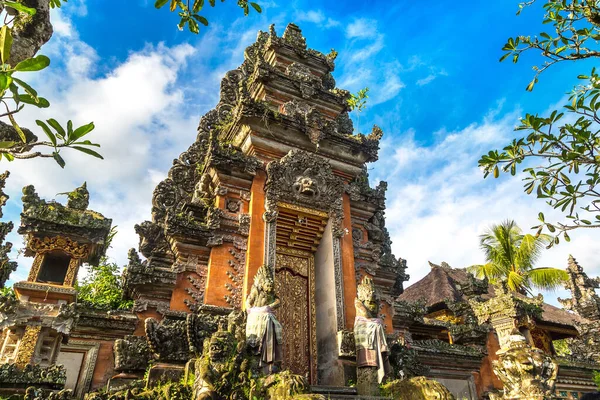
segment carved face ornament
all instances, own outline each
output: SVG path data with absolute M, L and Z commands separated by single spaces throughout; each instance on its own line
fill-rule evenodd
M 298 194 L 308 197 L 313 198 L 318 198 L 320 194 L 317 183 L 310 175 L 310 169 L 306 169 L 303 174 L 296 177 L 295 181 L 292 186 L 294 191 Z

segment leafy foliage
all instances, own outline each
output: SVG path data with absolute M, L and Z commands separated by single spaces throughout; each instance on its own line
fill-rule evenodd
M 468 270 L 481 279 L 487 278 L 492 283 L 504 282 L 510 290 L 524 294 L 531 292 L 531 288 L 546 289 L 553 289 L 561 285 L 568 277 L 567 271 L 547 267 L 537 268 L 533 267 L 544 248 L 552 239 L 547 235 L 540 234 L 535 236 L 530 234 L 523 235 L 520 228 L 510 219 L 499 224 L 491 226 L 487 232 L 480 236 L 480 247 L 485 252 L 486 264 L 469 266 Z
M 578 75 L 582 83 L 575 87 L 562 111 L 555 110 L 546 117 L 527 114 L 516 128 L 517 132 L 525 132 L 526 136 L 515 139 L 500 151 L 494 150 L 482 156 L 478 163 L 487 178 L 490 174 L 497 178 L 502 171 L 516 175 L 518 166 L 525 163 L 524 191 L 528 194 L 534 194 L 565 214 L 566 221 L 557 223 L 546 222 L 543 213 L 539 214 L 540 225 L 533 227 L 540 233 L 545 229 L 555 235 L 549 245 L 559 244 L 560 236 L 570 242 L 568 231 L 580 228 L 600 228 L 600 192 L 596 189 L 600 181 L 600 134 L 599 130 L 600 116 L 600 77 L 594 67 L 589 75 Z M 546 0 L 544 6 L 544 23 L 551 25 L 553 29 L 535 36 L 520 36 L 509 39 L 503 48 L 505 52 L 500 61 L 512 56 L 513 62 L 517 62 L 522 54 L 529 51 L 539 51 L 544 59 L 543 63 L 534 67 L 535 75 L 525 89 L 531 91 L 544 71 L 558 63 L 600 57 L 600 0 Z M 535 2 L 531 0 L 520 5 L 519 12 Z
M 350 94 L 350 98 L 348 98 L 347 103 L 351 111 L 357 111 L 357 129 L 359 128 L 360 122 L 360 113 L 366 109 L 366 105 L 368 97 L 369 88 L 365 87 L 357 92 L 356 94 Z
M 21 17 L 30 17 L 36 14 L 36 9 L 24 5 L 16 1 L 0 0 L 0 5 L 8 9 L 3 25 L 0 29 L 0 102 L 6 110 L 0 116 L 8 118 L 10 125 L 0 124 L 0 161 L 3 157 L 9 161 L 16 159 L 29 159 L 39 157 L 53 158 L 63 169 L 66 163 L 60 154 L 62 148 L 68 147 L 98 158 L 103 158 L 100 154 L 90 148 L 100 146 L 87 140 L 79 140 L 94 129 L 94 124 L 92 123 L 73 129 L 73 123 L 68 121 L 66 129 L 55 119 L 50 119 L 46 121 L 36 120 L 37 125 L 42 128 L 49 141 L 41 141 L 31 132 L 22 128 L 16 121 L 15 115 L 27 105 L 43 108 L 47 108 L 51 105 L 46 98 L 38 95 L 37 91 L 22 79 L 22 73 L 38 72 L 50 66 L 50 59 L 42 54 L 15 63 L 11 62 L 11 51 L 13 44 L 12 24 Z M 52 8 L 61 7 L 61 0 L 49 0 Z M 49 153 L 38 151 L 38 148 L 49 148 L 53 150 Z
M 189 31 L 198 35 L 200 29 L 200 24 L 204 25 L 205 27 L 209 25 L 208 20 L 203 16 L 199 14 L 203 9 L 205 5 L 205 0 L 155 0 L 155 7 L 159 9 L 169 4 L 169 8 L 171 12 L 177 12 L 181 19 L 178 25 L 179 30 L 183 30 L 187 24 Z M 245 16 L 249 15 L 251 6 L 256 12 L 261 13 L 262 11 L 261 7 L 257 3 L 246 0 L 237 0 L 237 5 L 243 9 Z M 211 7 L 215 7 L 216 3 L 216 0 L 207 0 Z M 221 0 L 219 1 L 223 2 L 226 0 Z
M 123 289 L 118 265 L 115 263 L 109 263 L 104 260 L 97 266 L 88 266 L 88 275 L 79 282 L 75 286 L 78 291 L 78 302 L 98 309 L 109 310 L 131 309 L 133 301 L 127 301 L 123 299 Z
M 78 302 L 97 309 L 108 310 L 120 310 L 129 309 L 133 306 L 133 302 L 123 299 L 123 283 L 117 263 L 108 262 L 107 257 L 102 257 L 98 266 L 88 265 L 88 275 L 75 285 L 78 292 Z M 112 241 L 117 233 L 115 225 L 111 230 L 106 241 L 106 247 L 109 248 Z

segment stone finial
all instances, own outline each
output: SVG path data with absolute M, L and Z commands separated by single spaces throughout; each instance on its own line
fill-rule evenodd
M 302 32 L 300 28 L 295 24 L 291 23 L 288 24 L 282 37 L 289 44 L 297 49 L 306 50 L 307 46 L 305 38 L 302 36 Z
M 571 299 L 557 299 L 566 309 L 571 310 L 588 319 L 593 320 L 600 320 L 600 297 L 596 294 L 595 289 L 600 287 L 600 280 L 597 278 L 589 278 L 573 256 L 569 255 L 567 271 L 569 277 L 563 286 L 571 292 Z
M 86 210 L 89 204 L 89 192 L 87 189 L 86 181 L 82 185 L 71 192 L 67 193 L 68 198 L 67 207 L 72 209 L 81 210 Z

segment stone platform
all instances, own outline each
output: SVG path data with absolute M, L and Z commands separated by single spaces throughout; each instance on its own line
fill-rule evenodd
M 364 400 L 388 400 L 392 397 L 374 396 L 359 396 L 355 387 L 344 387 L 322 386 L 313 385 L 311 388 L 311 393 L 316 394 L 321 394 L 326 396 L 328 400 L 341 400 L 345 399 Z

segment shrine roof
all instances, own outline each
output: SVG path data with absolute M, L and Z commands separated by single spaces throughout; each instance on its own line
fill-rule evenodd
M 84 182 L 82 186 L 69 193 L 65 193 L 68 197 L 67 206 L 55 201 L 46 201 L 40 198 L 32 185 L 23 188 L 23 210 L 21 214 L 21 223 L 18 230 L 20 234 L 39 237 L 46 237 L 63 236 L 68 237 L 82 244 L 85 243 L 93 245 L 91 262 L 95 261 L 100 255 L 104 254 L 106 241 L 111 229 L 112 220 L 104 217 L 101 213 L 86 209 L 89 203 L 89 193 Z M 26 249 L 26 255 L 32 255 L 30 251 Z
M 464 269 L 453 268 L 443 261 L 440 266 L 430 262 L 431 270 L 424 278 L 405 289 L 397 299 L 408 302 L 414 302 L 423 301 L 428 310 L 432 311 L 446 307 L 449 302 L 467 302 L 472 296 L 479 296 L 481 300 L 486 300 L 495 296 L 495 288 L 486 282 L 478 279 Z M 542 322 L 566 326 L 573 326 L 588 321 L 579 315 L 543 302 L 542 306 Z M 517 293 L 516 297 L 525 297 Z

